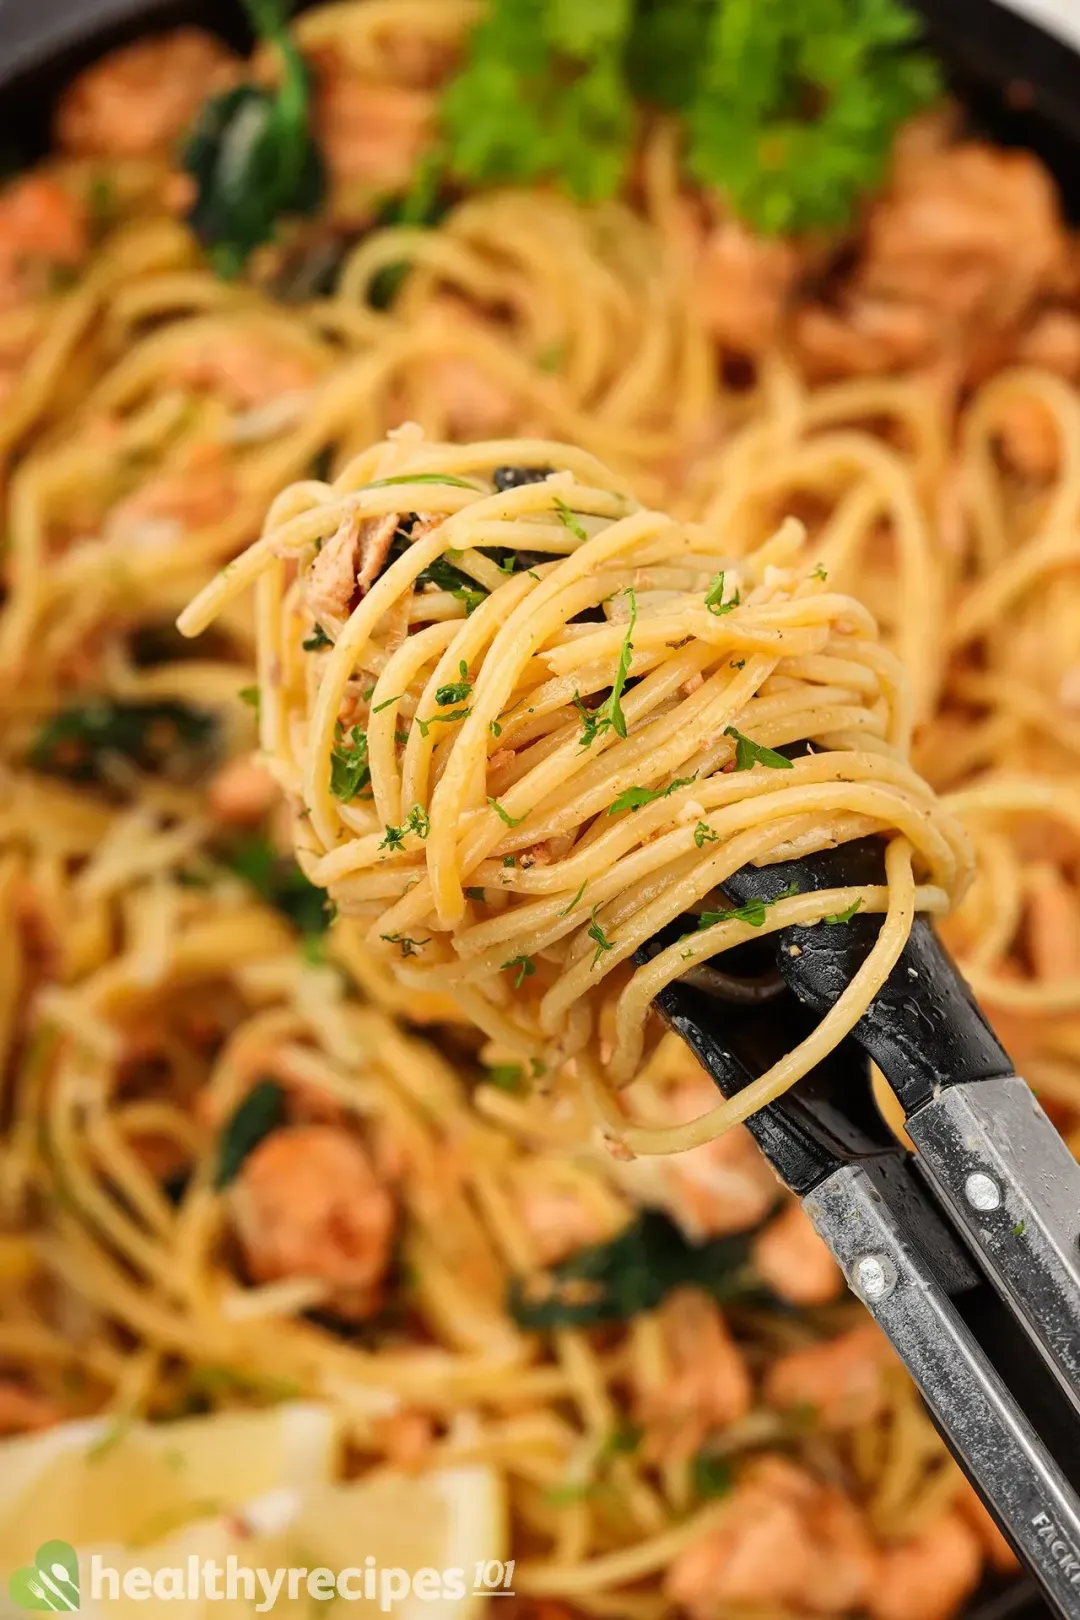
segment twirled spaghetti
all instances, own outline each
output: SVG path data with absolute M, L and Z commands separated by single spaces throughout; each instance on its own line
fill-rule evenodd
M 332 486 L 305 482 L 278 497 L 260 540 L 210 584 L 179 620 L 186 633 L 200 630 L 235 593 L 257 580 L 262 747 L 296 808 L 296 849 L 307 873 L 347 913 L 369 919 L 371 944 L 392 953 L 415 984 L 452 993 L 488 1035 L 545 1071 L 571 1064 L 593 1088 L 609 1130 L 641 1152 L 700 1144 L 780 1093 L 852 1029 L 897 960 L 916 909 L 941 913 L 965 888 L 971 864 L 965 835 L 906 762 L 912 707 L 901 665 L 879 642 L 870 614 L 804 560 L 800 525 L 790 523 L 733 569 L 717 532 L 642 508 L 595 459 L 564 445 L 525 440 L 457 447 L 428 444 L 406 427 L 349 464 Z M 650 1000 L 677 976 L 767 929 L 820 922 L 856 907 L 886 914 L 870 959 L 813 1036 L 733 1101 L 666 1133 L 631 1127 L 596 1082 L 625 1087 L 642 1065 Z M 791 896 L 739 910 L 723 902 L 722 883 L 742 866 L 789 859 L 871 832 L 888 836 L 887 884 Z M 634 951 L 683 917 L 685 934 L 635 971 Z

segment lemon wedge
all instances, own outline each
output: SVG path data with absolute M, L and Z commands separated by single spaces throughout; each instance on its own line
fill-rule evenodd
M 474 1620 L 484 1609 L 489 1590 L 510 1591 L 505 1564 L 509 1543 L 508 1512 L 504 1482 L 495 1469 L 473 1464 L 416 1475 L 382 1471 L 352 1485 L 318 1487 L 306 1493 L 285 1538 L 291 1546 L 290 1563 L 350 1572 L 347 1611 L 359 1617 L 383 1614 L 381 1581 L 392 1580 L 394 1597 L 390 1610 L 396 1620 Z M 365 1577 L 374 1581 L 374 1596 L 366 1594 Z M 413 1581 L 422 1572 L 419 1593 Z M 374 1568 L 364 1563 L 370 1555 Z
M 289 1403 L 263 1410 L 226 1412 L 164 1424 L 117 1424 L 107 1419 L 76 1423 L 0 1443 L 0 1571 L 26 1564 L 44 1539 L 61 1539 L 81 1548 L 108 1543 L 127 1547 L 152 1545 L 195 1520 L 212 1520 L 276 1488 L 305 1489 L 331 1479 L 338 1468 L 338 1427 L 331 1407 L 312 1403 Z

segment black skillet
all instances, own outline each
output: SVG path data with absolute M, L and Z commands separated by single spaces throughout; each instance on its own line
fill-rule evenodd
M 973 126 L 1002 144 L 1028 147 L 1037 152 L 1057 178 L 1069 216 L 1080 219 L 1080 55 L 1060 40 L 992 0 L 912 0 L 926 20 L 933 45 L 947 67 L 953 89 L 968 108 Z M 0 159 L 6 169 L 32 160 L 46 150 L 52 101 L 74 73 L 107 50 L 141 35 L 184 23 L 208 27 L 243 48 L 252 38 L 236 0 L 0 0 Z M 979 1593 L 961 1620 L 1043 1620 L 1048 1612 L 1026 1580 L 991 1583 Z

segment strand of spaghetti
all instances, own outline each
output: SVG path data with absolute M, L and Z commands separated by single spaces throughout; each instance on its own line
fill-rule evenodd
M 712 1139 L 774 1100 L 818 1063 L 858 1022 L 899 959 L 914 917 L 915 885 L 912 877 L 910 844 L 900 838 L 891 841 L 886 853 L 886 869 L 890 898 L 884 923 L 867 958 L 813 1032 L 782 1059 L 733 1098 L 690 1123 L 661 1129 L 630 1125 L 589 1065 L 581 1062 L 583 1082 L 606 1134 L 634 1153 L 647 1154 L 681 1152 Z

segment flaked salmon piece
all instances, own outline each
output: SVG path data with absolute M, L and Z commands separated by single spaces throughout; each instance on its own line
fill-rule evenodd
M 239 60 L 216 37 L 200 29 L 187 27 L 138 40 L 111 53 L 79 74 L 61 97 L 54 122 L 54 137 L 59 148 L 79 156 L 132 158 L 168 154 L 178 138 L 189 132 L 206 100 L 236 80 Z

